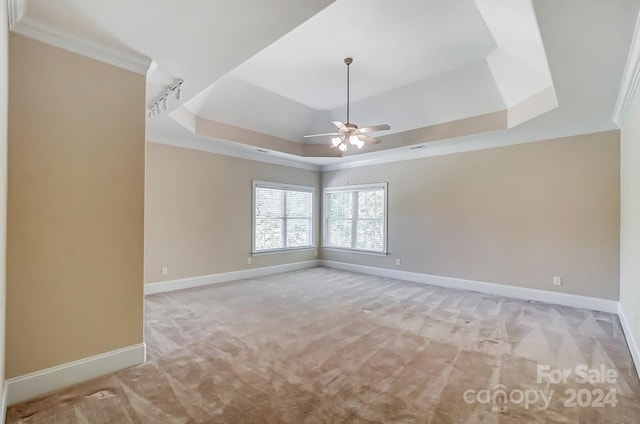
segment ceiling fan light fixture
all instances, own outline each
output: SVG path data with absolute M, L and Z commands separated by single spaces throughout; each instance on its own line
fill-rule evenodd
M 347 144 L 343 142 L 343 143 L 340 144 L 339 147 L 338 147 L 341 152 L 346 152 L 348 147 L 347 148 Z
M 351 145 L 357 145 L 359 141 L 360 141 L 356 135 L 352 135 L 349 137 L 349 141 Z
M 337 147 L 342 143 L 342 139 L 339 137 L 334 137 L 331 139 L 332 145 L 333 147 Z
M 356 138 L 355 144 L 358 149 L 362 149 L 362 148 L 364 145 L 365 144 L 364 141 L 360 140 L 361 139 Z

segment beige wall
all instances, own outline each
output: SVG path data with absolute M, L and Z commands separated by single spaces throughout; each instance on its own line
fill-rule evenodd
M 7 84 L 8 72 L 8 30 L 7 5 L 5 0 L 0 5 L 0 386 L 0 400 L 4 395 L 5 355 L 5 323 L 6 301 L 5 293 L 6 287 L 6 218 L 7 202 L 6 198 L 7 180 L 7 130 L 8 96 Z M 4 414 L 4 411 L 0 411 L 0 414 Z
M 620 305 L 632 331 L 635 345 L 640 347 L 640 90 L 637 89 L 621 129 L 621 235 L 620 258 Z M 640 368 L 640 362 L 635 365 Z M 628 345 L 632 345 L 631 339 Z
M 247 258 L 251 256 L 252 212 L 252 180 L 257 180 L 313 186 L 319 189 L 319 176 L 318 172 L 229 157 L 150 142 L 147 146 L 145 240 L 145 282 L 156 282 L 315 259 L 315 251 L 309 250 L 276 254 L 268 254 L 252 257 L 252 265 L 247 265 Z M 167 267 L 168 275 L 161 275 L 161 267 Z
M 322 254 L 324 259 L 444 276 L 576 294 L 618 300 L 619 284 L 619 132 L 613 131 L 548 141 L 323 173 L 322 187 L 388 181 L 388 247 L 390 254 L 386 257 L 353 254 L 324 250 Z M 552 286 L 553 275 L 563 276 L 563 287 Z M 403 265 L 395 267 L 395 259 L 400 258 Z
M 145 133 L 145 77 L 13 34 L 9 46 L 9 147 L 7 294 L 7 332 L 6 369 L 7 377 L 12 377 L 143 342 L 143 221 Z

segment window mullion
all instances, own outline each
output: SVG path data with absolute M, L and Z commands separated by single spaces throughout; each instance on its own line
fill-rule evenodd
M 353 199 L 352 204 L 353 206 L 351 223 L 352 227 L 352 234 L 351 247 L 355 250 L 357 243 L 357 233 L 356 235 L 357 230 L 358 208 L 358 191 L 353 191 Z
M 282 247 L 284 248 L 288 247 L 287 238 L 287 193 L 288 192 L 284 191 L 283 200 L 283 215 L 282 236 Z

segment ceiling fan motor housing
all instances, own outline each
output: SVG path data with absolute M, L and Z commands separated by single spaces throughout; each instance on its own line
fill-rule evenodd
M 355 124 L 347 122 L 345 125 L 348 129 L 350 132 L 358 129 L 358 126 Z

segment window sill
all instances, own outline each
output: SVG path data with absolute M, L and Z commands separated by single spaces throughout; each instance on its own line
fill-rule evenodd
M 312 251 L 318 248 L 315 246 L 308 246 L 306 247 L 292 248 L 276 249 L 260 251 L 255 251 L 251 252 L 251 256 L 258 256 L 288 253 L 307 251 Z
M 323 250 L 334 251 L 342 253 L 365 254 L 365 255 L 380 256 L 386 257 L 389 253 L 386 251 L 382 252 L 365 250 L 345 248 L 333 247 L 322 247 Z

